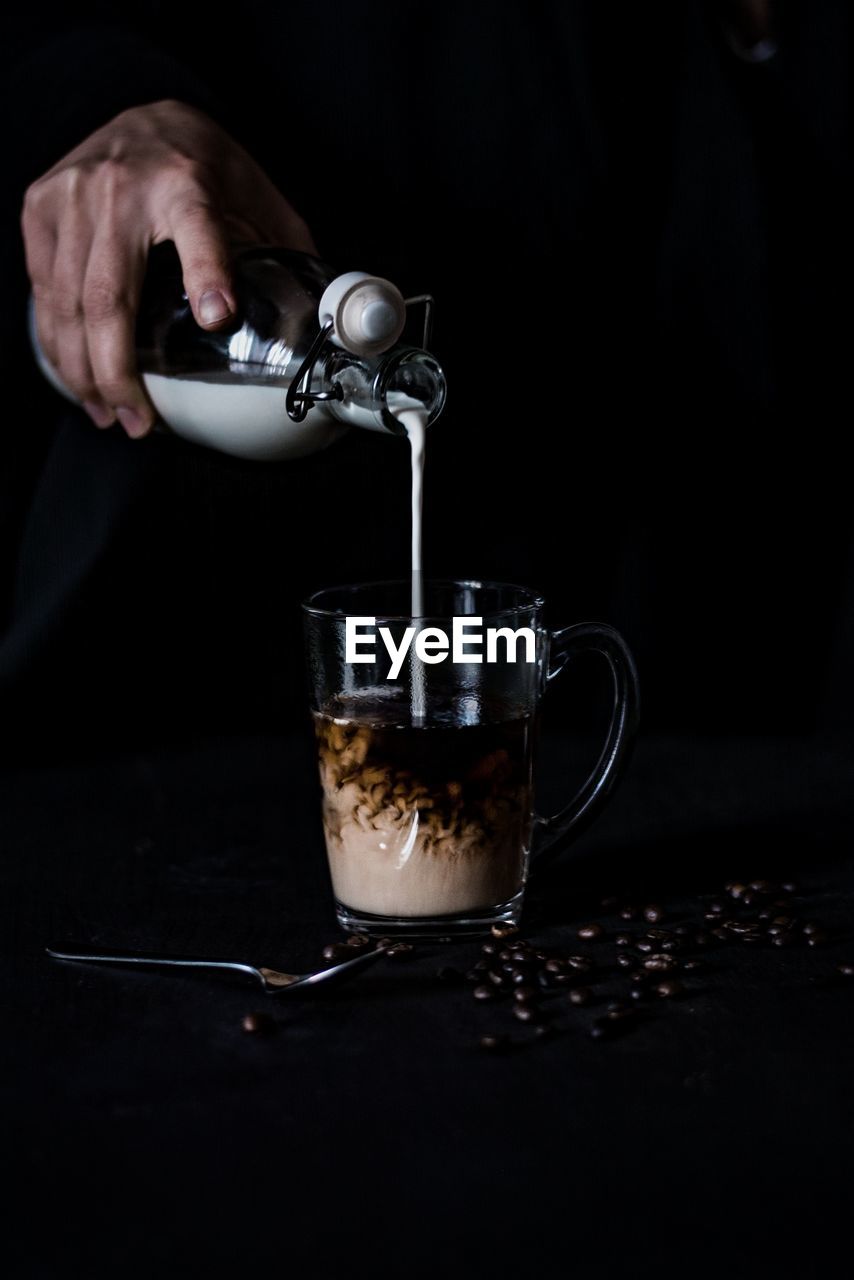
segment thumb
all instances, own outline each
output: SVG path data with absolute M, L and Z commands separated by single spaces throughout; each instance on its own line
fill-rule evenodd
M 183 207 L 171 223 L 172 236 L 181 262 L 184 287 L 196 322 L 203 328 L 209 330 L 218 329 L 237 314 L 237 304 L 230 266 L 230 252 L 224 225 L 214 214 L 210 206 L 199 201 Z

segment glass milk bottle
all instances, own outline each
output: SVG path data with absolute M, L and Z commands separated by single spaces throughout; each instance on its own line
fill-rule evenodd
M 443 409 L 446 387 L 441 367 L 427 349 L 432 301 L 427 295 L 405 300 L 391 282 L 359 272 L 337 274 L 315 257 L 274 247 L 245 247 L 234 252 L 233 264 L 239 309 L 234 325 L 226 331 L 208 332 L 197 326 L 183 288 L 180 261 L 171 243 L 152 249 L 138 314 L 136 341 L 138 371 L 164 427 L 186 439 L 238 457 L 261 460 L 287 460 L 322 449 L 340 437 L 349 425 L 404 435 L 399 415 L 414 408 L 431 424 Z M 76 402 L 38 345 L 32 299 L 29 306 L 30 339 L 41 371 L 61 394 Z M 409 305 L 424 304 L 423 348 L 401 341 Z

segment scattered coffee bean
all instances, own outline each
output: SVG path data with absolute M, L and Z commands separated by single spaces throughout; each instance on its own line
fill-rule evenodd
M 633 940 L 632 935 L 624 933 L 616 935 L 615 942 L 618 947 L 623 948 L 631 946 Z
M 640 938 L 635 941 L 635 946 L 637 950 L 645 954 L 649 954 L 657 950 L 657 944 L 646 938 Z
M 721 927 L 711 930 L 711 936 L 720 940 L 728 940 L 730 936 L 726 928 Z
M 496 923 L 491 928 L 492 936 L 498 939 L 506 939 L 519 933 L 518 926 L 510 923 Z
M 682 966 L 684 970 L 695 970 L 703 967 L 703 961 L 696 959 L 687 959 L 682 962 Z
M 618 899 L 615 897 L 606 897 L 600 900 L 600 904 L 601 908 L 606 911 L 610 911 L 614 909 L 618 906 Z
M 828 940 L 828 936 L 825 932 L 818 930 L 807 937 L 807 945 L 810 947 L 817 947 L 825 944 Z
M 482 984 L 475 987 L 473 991 L 474 998 L 478 1000 L 490 1000 L 495 998 L 496 994 L 494 987 L 486 984 Z
M 649 904 L 644 908 L 643 913 L 644 918 L 647 922 L 655 924 L 663 920 L 665 914 L 663 908 L 657 904 Z
M 681 938 L 687 938 L 691 936 L 693 932 L 692 928 L 687 925 L 678 925 L 674 927 L 673 932 Z
M 824 931 L 822 926 L 816 922 L 808 919 L 802 926 L 802 932 L 807 935 L 813 935 Z
M 602 926 L 596 923 L 591 923 L 579 927 L 577 931 L 578 937 L 584 940 L 593 941 L 601 939 L 604 935 L 604 930 Z
M 242 1020 L 242 1028 L 244 1032 L 255 1034 L 267 1034 L 272 1030 L 275 1024 L 272 1018 L 269 1014 L 262 1012 L 252 1012 L 245 1015 Z
M 579 986 L 572 989 L 568 994 L 568 999 L 573 1005 L 582 1006 L 589 1004 L 593 997 L 593 992 L 589 987 Z
M 610 1018 L 616 1018 L 628 1012 L 629 1008 L 623 1001 L 611 1001 L 607 1007 L 607 1016 Z
M 589 972 L 595 968 L 595 961 L 590 957 L 578 955 L 569 955 L 566 959 L 566 964 L 572 969 L 578 972 L 585 973 Z
M 617 954 L 616 961 L 618 966 L 623 969 L 634 968 L 637 962 L 637 958 L 635 955 L 624 952 L 620 952 Z
M 671 979 L 657 984 L 654 988 L 655 993 L 661 998 L 673 998 L 679 996 L 684 993 L 684 988 L 681 982 L 675 979 Z
M 536 988 L 526 985 L 516 987 L 513 993 L 513 999 L 519 1003 L 524 1003 L 534 1001 L 539 997 L 539 993 Z
M 387 947 L 385 953 L 387 958 L 397 961 L 411 957 L 414 953 L 415 949 L 411 943 L 400 941 L 395 941 L 391 946 Z
M 758 896 L 752 890 L 748 889 L 740 895 L 740 901 L 743 906 L 749 906 L 754 904 Z
M 773 945 L 777 947 L 786 947 L 796 945 L 798 939 L 796 935 L 793 931 L 787 931 L 772 938 Z
M 631 999 L 635 1001 L 645 1000 L 648 996 L 648 989 L 643 986 L 633 986 L 630 990 L 629 994 Z
M 496 989 L 505 990 L 512 985 L 509 975 L 499 971 L 491 970 L 488 974 L 488 980 Z
M 480 948 L 482 955 L 490 957 L 497 955 L 501 949 L 501 943 L 495 940 L 490 940 L 482 944 Z
M 505 1050 L 509 1045 L 509 1040 L 507 1036 L 502 1034 L 485 1034 L 480 1037 L 479 1044 L 480 1048 L 488 1052 L 500 1052 Z
M 519 1003 L 514 1005 L 513 1012 L 514 1016 L 520 1021 L 528 1023 L 537 1022 L 541 1016 L 537 1007 L 529 1003 Z
M 637 919 L 640 913 L 638 907 L 633 905 L 625 905 L 619 912 L 620 918 L 627 921 L 633 921 Z
M 368 935 L 364 934 L 354 934 L 347 937 L 346 941 L 346 945 L 355 949 L 362 949 L 366 947 L 370 944 L 370 939 Z
M 781 884 L 781 888 L 784 893 L 794 894 L 798 893 L 798 887 L 796 883 L 789 881 Z
M 854 963 L 846 962 L 842 962 L 837 965 L 837 971 L 843 978 L 854 978 Z
M 643 963 L 643 967 L 650 972 L 671 972 L 679 967 L 679 963 L 673 956 L 663 953 L 657 953 L 646 958 Z
M 734 899 L 740 899 L 745 892 L 747 892 L 747 885 L 740 882 L 730 882 L 727 887 L 730 894 Z
M 545 962 L 544 969 L 546 973 L 553 974 L 561 973 L 565 971 L 565 962 L 559 959 L 552 957 Z
M 755 880 L 750 883 L 749 888 L 756 893 L 766 895 L 777 892 L 777 886 L 771 882 L 766 880 Z

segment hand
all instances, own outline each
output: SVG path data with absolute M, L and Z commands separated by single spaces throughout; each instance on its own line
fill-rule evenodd
M 182 264 L 184 284 L 196 322 L 208 331 L 222 327 L 237 310 L 229 263 L 229 241 L 274 244 L 307 252 L 317 252 L 307 226 L 252 158 L 207 115 L 178 101 L 166 100 L 125 111 L 87 138 L 26 190 L 21 221 L 27 268 L 32 285 L 38 336 L 45 354 L 98 427 L 108 427 L 118 418 L 129 437 L 141 437 L 149 432 L 157 415 L 136 373 L 134 345 L 135 321 L 149 247 L 169 239 L 174 242 Z

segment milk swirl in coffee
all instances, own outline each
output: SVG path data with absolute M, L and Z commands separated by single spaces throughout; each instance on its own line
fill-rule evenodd
M 512 900 L 523 882 L 531 825 L 530 718 L 505 707 L 481 708 L 477 724 L 469 723 L 463 707 L 431 701 L 428 718 L 424 670 L 413 649 L 409 654 L 409 693 L 341 696 L 315 716 L 323 794 L 323 824 L 335 897 L 345 908 L 367 915 L 422 919 L 478 912 Z M 427 415 L 422 407 L 400 396 L 390 407 L 407 432 L 411 453 L 411 615 L 415 619 L 424 615 L 421 552 L 422 499 Z

